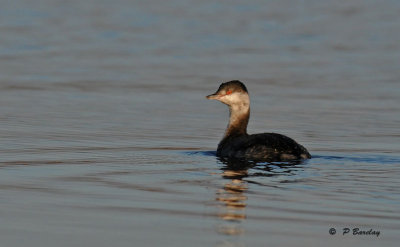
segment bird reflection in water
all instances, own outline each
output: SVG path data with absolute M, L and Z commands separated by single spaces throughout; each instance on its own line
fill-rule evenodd
M 250 180 L 248 181 L 244 178 L 261 177 L 283 176 L 287 178 L 287 176 L 294 175 L 299 168 L 302 169 L 298 165 L 303 163 L 303 161 L 279 162 L 272 162 L 260 163 L 237 160 L 219 158 L 219 161 L 224 164 L 221 175 L 225 179 L 229 181 L 224 184 L 223 188 L 217 190 L 216 195 L 216 201 L 219 201 L 220 210 L 218 217 L 224 221 L 217 227 L 217 231 L 222 234 L 232 236 L 244 234 L 244 229 L 241 225 L 246 218 L 247 195 L 248 183 L 259 184 Z M 249 168 L 251 172 L 250 175 Z
M 243 166 L 243 163 L 240 167 L 238 163 L 226 160 L 221 160 L 226 166 L 222 170 L 222 177 L 229 181 L 224 185 L 222 189 L 217 190 L 216 196 L 216 200 L 220 202 L 221 210 L 218 215 L 220 219 L 224 220 L 224 224 L 218 226 L 217 232 L 227 235 L 239 235 L 243 234 L 244 230 L 241 226 L 241 222 L 246 218 L 245 210 L 246 206 L 247 197 L 245 194 L 248 188 L 247 182 L 242 179 L 248 176 L 248 169 L 247 165 Z

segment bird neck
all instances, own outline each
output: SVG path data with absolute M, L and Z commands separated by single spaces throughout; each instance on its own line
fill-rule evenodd
M 230 117 L 228 126 L 225 133 L 224 138 L 231 136 L 238 135 L 247 135 L 247 127 L 250 115 L 250 103 L 248 102 L 242 102 L 244 103 L 236 104 L 229 106 L 230 113 Z

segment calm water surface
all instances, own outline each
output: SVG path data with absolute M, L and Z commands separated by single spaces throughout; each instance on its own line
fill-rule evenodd
M 398 1 L 235 1 L 224 2 L 202 1 L 76 1 L 2 1 L 0 12 L 0 246 L 286 246 L 397 246 L 400 239 L 400 59 L 400 5 Z M 214 152 L 227 123 L 228 111 L 223 104 L 205 100 L 204 96 L 215 91 L 220 83 L 234 79 L 245 81 L 251 95 L 253 109 L 248 132 L 279 132 L 294 138 L 309 149 L 315 158 L 298 164 L 263 163 L 237 169 L 217 159 Z M 342 233 L 345 227 L 379 231 L 381 235 L 357 236 Z M 336 235 L 329 235 L 329 228 L 336 228 Z

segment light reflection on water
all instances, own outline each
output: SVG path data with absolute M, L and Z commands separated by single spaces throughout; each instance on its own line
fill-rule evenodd
M 244 230 L 240 225 L 234 223 L 241 223 L 241 221 L 246 219 L 245 211 L 247 198 L 245 193 L 248 188 L 246 183 L 241 179 L 247 175 L 247 170 L 224 170 L 222 174 L 223 178 L 231 180 L 225 184 L 223 189 L 218 190 L 216 200 L 222 202 L 222 209 L 218 216 L 228 223 L 218 226 L 217 231 L 224 234 L 229 235 L 238 235 L 243 234 Z
M 157 1 L 153 4 L 140 1 L 5 1 L 0 8 L 0 246 L 109 246 L 294 246 L 332 246 L 352 244 L 362 246 L 398 246 L 399 204 L 400 98 L 398 59 L 400 55 L 399 1 L 385 1 L 278 1 L 215 2 L 209 1 Z M 294 138 L 310 150 L 313 159 L 296 164 L 278 163 L 238 164 L 217 159 L 214 151 L 226 125 L 228 112 L 225 106 L 209 103 L 203 98 L 223 82 L 233 79 L 243 80 L 249 89 L 252 102 L 252 115 L 249 125 L 249 133 L 278 132 Z M 381 230 L 380 238 L 339 235 L 342 227 L 356 227 Z M 339 234 L 332 236 L 327 231 L 333 226 Z

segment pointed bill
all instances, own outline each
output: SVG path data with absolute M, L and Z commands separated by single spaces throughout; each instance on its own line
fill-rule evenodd
M 210 100 L 215 99 L 217 100 L 222 96 L 216 93 L 215 93 L 207 96 L 205 97 Z

